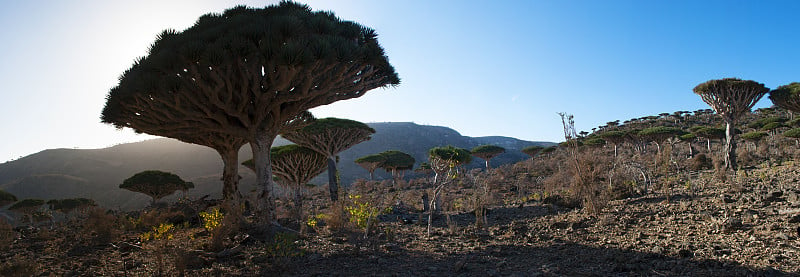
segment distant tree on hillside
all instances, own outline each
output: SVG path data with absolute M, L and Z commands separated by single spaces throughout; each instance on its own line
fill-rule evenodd
M 369 172 L 370 176 L 370 180 L 374 180 L 374 172 L 380 165 L 382 163 L 386 160 L 385 156 L 378 154 L 370 154 L 372 155 L 367 155 L 356 159 L 354 162 Z
M 85 209 L 91 207 L 98 206 L 94 200 L 85 198 L 71 198 L 69 199 L 56 199 L 50 200 L 46 202 L 51 210 L 58 211 L 68 215 L 71 211 Z
M 531 145 L 533 146 L 528 146 L 520 150 L 524 153 L 532 158 L 536 156 L 542 152 L 545 148 L 546 147 L 535 145 Z
M 765 137 L 768 136 L 767 132 L 761 131 L 753 131 L 751 132 L 745 133 L 741 135 L 742 136 L 740 137 L 746 141 L 751 142 L 753 146 L 753 151 L 757 151 L 757 145 L 758 141 L 759 141 Z
M 727 78 L 723 79 L 710 80 L 695 87 L 693 90 L 696 94 L 722 117 L 726 124 L 726 142 L 724 148 L 725 156 L 725 167 L 732 170 L 736 170 L 736 154 L 735 125 L 737 120 L 742 116 L 750 112 L 752 108 L 769 90 L 763 84 L 749 80 L 743 80 L 735 78 Z
M 343 151 L 348 149 L 357 144 L 369 140 L 375 130 L 363 123 L 353 120 L 334 118 L 326 118 L 317 120 L 305 127 L 295 131 L 282 134 L 285 139 L 318 152 L 326 156 L 328 160 L 328 170 L 330 197 L 332 202 L 338 201 L 338 189 L 337 176 L 336 155 Z
M 414 170 L 415 172 L 426 175 L 433 173 L 433 171 L 430 165 L 426 162 L 422 162 L 417 169 Z
M 603 139 L 608 142 L 612 143 L 614 147 L 614 157 L 617 157 L 618 151 L 617 152 L 618 145 L 623 143 L 625 141 L 626 137 L 626 132 L 622 131 L 614 130 L 612 131 L 608 131 L 600 133 L 599 132 L 599 137 Z
M 800 82 L 794 82 L 787 85 L 779 86 L 777 89 L 770 91 L 768 98 L 777 106 L 788 110 L 793 113 L 800 113 Z
M 45 203 L 45 201 L 40 199 L 24 199 L 15 203 L 8 208 L 9 210 L 21 213 L 25 215 L 30 223 L 33 223 L 33 214 L 42 207 Z
M 657 127 L 652 127 L 641 130 L 638 135 L 648 141 L 652 142 L 656 144 L 658 153 L 660 153 L 661 149 L 660 144 L 664 142 L 666 139 L 680 135 L 684 133 L 680 128 L 673 127 L 659 126 L 655 126 Z
M 0 207 L 5 206 L 7 205 L 15 202 L 18 201 L 17 197 L 14 195 L 3 190 L 0 190 Z
M 151 205 L 155 203 L 156 201 L 177 191 L 186 191 L 194 187 L 193 183 L 184 181 L 178 176 L 172 173 L 155 170 L 147 170 L 136 174 L 123 181 L 123 183 L 119 185 L 119 188 L 141 193 L 149 196 L 152 198 Z
M 313 11 L 307 5 L 285 1 L 264 8 L 234 7 L 223 12 L 203 15 L 185 31 L 165 30 L 150 47 L 148 56 L 139 59 L 122 76 L 118 85 L 109 92 L 102 122 L 110 123 L 120 128 L 129 127 L 141 132 L 180 139 L 187 137 L 195 144 L 195 138 L 217 133 L 250 143 L 255 163 L 257 184 L 256 220 L 260 226 L 267 227 L 273 218 L 272 189 L 272 175 L 269 155 L 273 141 L 282 131 L 282 125 L 311 108 L 362 96 L 372 89 L 400 84 L 400 80 L 379 43 L 375 31 L 352 21 L 342 20 L 327 11 Z M 224 144 L 230 147 L 236 147 L 232 140 Z
M 795 139 L 796 147 L 800 147 L 800 128 L 793 128 L 795 129 L 788 130 L 783 133 L 783 136 Z
M 688 146 L 689 158 L 693 158 L 694 156 L 694 149 L 691 143 L 697 140 L 697 136 L 695 134 L 691 133 L 687 133 L 680 136 L 679 135 L 679 139 L 682 141 L 687 142 Z
M 601 147 L 605 145 L 606 143 L 607 142 L 603 139 L 599 137 L 590 137 L 592 138 L 588 138 L 584 139 L 583 144 L 584 145 L 591 147 Z
M 769 135 L 773 135 L 777 133 L 778 129 L 785 127 L 786 127 L 783 123 L 779 122 L 771 122 L 766 124 L 760 128 L 762 131 L 766 131 L 769 132 Z
M 705 139 L 707 142 L 707 149 L 710 154 L 711 152 L 711 140 L 721 140 L 725 138 L 725 129 L 705 126 L 695 126 L 690 128 L 690 132 L 696 136 L 696 137 Z
M 383 169 L 387 172 L 391 173 L 395 182 L 403 178 L 404 171 L 413 169 L 413 166 L 416 162 L 413 156 L 403 152 L 395 150 L 390 150 L 379 153 L 385 160 L 377 166 Z
M 490 160 L 495 157 L 505 152 L 505 148 L 499 146 L 491 145 L 483 145 L 475 147 L 471 150 L 471 155 L 483 159 L 485 162 L 487 172 L 490 168 Z
M 429 163 L 434 173 L 434 191 L 429 203 L 429 213 L 427 233 L 430 237 L 432 230 L 432 225 L 433 217 L 438 209 L 440 209 L 440 196 L 443 188 L 459 175 L 459 166 L 471 162 L 471 155 L 468 150 L 451 146 L 433 148 L 429 150 Z

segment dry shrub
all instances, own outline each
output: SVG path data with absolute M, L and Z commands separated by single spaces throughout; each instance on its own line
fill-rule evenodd
M 329 231 L 336 232 L 340 232 L 344 230 L 347 225 L 349 218 L 345 210 L 345 205 L 344 201 L 337 201 L 331 205 L 328 212 L 323 215 L 324 222 L 327 227 Z
M 689 169 L 693 171 L 698 171 L 710 169 L 714 167 L 714 165 L 712 161 L 706 154 L 700 153 L 701 154 L 697 154 L 694 158 L 690 159 L 689 164 Z
M 582 199 L 583 207 L 588 209 L 589 212 L 598 213 L 604 208 L 609 200 L 608 194 L 607 177 L 612 168 L 613 162 L 609 156 L 599 152 L 590 150 L 577 154 L 577 161 L 578 167 L 574 168 L 577 174 L 573 173 L 573 191 L 576 199 Z
M 164 209 L 152 209 L 140 212 L 138 215 L 135 214 L 124 223 L 126 228 L 130 230 L 148 230 L 152 227 L 164 223 L 178 223 L 185 217 L 180 211 L 171 211 Z
M 610 198 L 610 194 L 608 183 L 608 177 L 614 165 L 612 158 L 598 150 L 592 149 L 576 149 L 573 155 L 567 158 L 561 166 L 561 169 L 549 177 L 544 179 L 545 193 L 550 196 L 545 199 L 545 202 L 550 202 L 569 207 L 576 205 L 586 208 L 588 212 L 595 213 L 600 212 L 605 206 Z M 569 193 L 562 194 L 561 197 L 557 197 L 552 193 L 565 190 Z
M 752 167 L 758 165 L 763 159 L 755 154 L 753 151 L 748 151 L 744 150 L 746 151 L 737 151 L 737 163 L 739 166 L 746 167 Z
M 11 244 L 12 244 L 16 237 L 16 232 L 14 232 L 13 227 L 3 219 L 0 219 L 0 251 L 4 251 L 10 248 Z
M 84 221 L 83 228 L 83 232 L 87 239 L 97 245 L 108 243 L 118 238 L 121 233 L 119 221 L 116 216 L 108 213 L 103 209 L 98 207 L 93 207 L 88 212 L 88 218 Z
M 10 277 L 21 276 L 35 276 L 38 270 L 38 264 L 32 259 L 23 257 L 19 255 L 16 255 L 10 260 L 0 264 L 0 276 L 6 276 Z
M 728 171 L 725 167 L 723 158 L 721 157 L 716 157 L 716 156 L 712 159 L 714 171 L 714 175 L 715 179 L 719 182 L 727 182 L 728 178 Z

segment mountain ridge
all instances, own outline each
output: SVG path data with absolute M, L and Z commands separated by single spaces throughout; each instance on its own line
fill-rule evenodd
M 158 138 L 138 142 L 126 143 L 98 149 L 74 149 L 62 148 L 45 150 L 15 160 L 0 164 L 0 188 L 14 194 L 21 199 L 28 198 L 54 199 L 76 197 L 92 197 L 102 206 L 126 210 L 141 208 L 147 204 L 147 196 L 119 189 L 118 185 L 125 179 L 140 171 L 154 169 L 171 172 L 195 183 L 196 188 L 189 191 L 188 195 L 194 197 L 208 194 L 218 198 L 221 193 L 221 181 L 215 176 L 221 176 L 222 162 L 215 151 L 207 147 L 185 143 L 170 138 Z M 349 184 L 358 178 L 369 179 L 369 174 L 353 162 L 358 157 L 390 150 L 399 150 L 410 154 L 416 158 L 415 168 L 426 159 L 428 149 L 438 146 L 453 145 L 458 147 L 469 148 L 484 144 L 495 144 L 507 148 L 507 152 L 492 160 L 493 165 L 516 162 L 528 157 L 519 151 L 522 147 L 530 145 L 554 145 L 548 142 L 535 142 L 500 136 L 480 137 L 467 137 L 448 127 L 420 125 L 410 122 L 368 123 L 376 132 L 371 139 L 340 153 L 339 169 L 342 177 L 342 184 Z M 240 190 L 246 192 L 251 190 L 255 181 L 254 173 L 241 165 L 239 172 L 241 176 Z M 252 158 L 249 146 L 240 148 L 240 162 Z M 322 186 L 328 182 L 324 173 L 311 182 Z M 292 143 L 280 137 L 275 141 L 274 147 Z M 379 170 L 375 179 L 388 178 L 388 174 Z M 483 162 L 477 159 L 470 167 L 482 167 Z M 413 172 L 406 175 L 412 177 Z

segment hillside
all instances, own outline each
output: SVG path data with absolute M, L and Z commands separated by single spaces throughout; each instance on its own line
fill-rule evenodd
M 0 188 L 21 198 L 35 198 L 50 199 L 76 197 L 90 197 L 107 208 L 136 209 L 146 205 L 148 197 L 117 188 L 118 185 L 125 179 L 140 171 L 154 169 L 172 172 L 196 184 L 196 188 L 189 192 L 190 197 L 211 194 L 213 198 L 221 195 L 221 183 L 220 178 L 222 163 L 217 153 L 210 148 L 185 143 L 171 139 L 156 139 L 141 142 L 122 144 L 107 148 L 87 150 L 73 149 L 57 149 L 47 150 L 9 162 L 0 164 Z M 484 144 L 497 144 L 507 148 L 508 152 L 492 160 L 492 164 L 498 165 L 516 162 L 528 158 L 518 150 L 529 145 L 551 145 L 545 142 L 532 142 L 503 137 L 485 137 L 475 138 L 463 136 L 456 131 L 445 127 L 419 125 L 412 123 L 370 123 L 376 132 L 370 140 L 341 153 L 339 167 L 344 184 L 349 184 L 357 178 L 368 178 L 368 173 L 353 162 L 357 157 L 389 150 L 399 150 L 413 155 L 419 163 L 425 161 L 428 149 L 438 146 L 451 145 L 468 148 Z M 255 180 L 251 170 L 240 166 L 241 190 L 248 191 Z M 240 162 L 252 157 L 249 146 L 240 149 Z M 327 183 L 324 173 L 312 182 L 319 185 Z M 275 142 L 276 146 L 291 143 L 279 137 Z M 376 179 L 389 177 L 383 172 L 377 172 Z M 472 166 L 480 166 L 482 161 L 476 160 Z

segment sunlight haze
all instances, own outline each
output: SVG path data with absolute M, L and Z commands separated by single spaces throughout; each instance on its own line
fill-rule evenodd
M 399 87 L 373 90 L 362 97 L 312 109 L 316 117 L 340 117 L 366 122 L 409 122 L 450 127 L 466 136 L 506 136 L 533 141 L 564 141 L 559 112 L 574 114 L 577 129 L 588 131 L 609 121 L 624 120 L 667 112 L 710 108 L 691 91 L 697 84 L 713 79 L 732 77 L 753 80 L 772 88 L 800 80 L 796 13 L 800 1 L 393 1 L 345 1 L 302 1 L 315 10 L 330 10 L 342 19 L 354 21 L 377 30 L 381 45 L 402 79 Z M 262 7 L 279 1 L 4 1 L 0 10 L 0 52 L 2 56 L 0 67 L 0 163 L 51 148 L 96 148 L 153 138 L 99 123 L 108 90 L 117 85 L 118 77 L 140 57 L 163 29 L 182 30 L 192 25 L 201 15 L 241 5 Z M 766 96 L 755 108 L 771 106 Z

